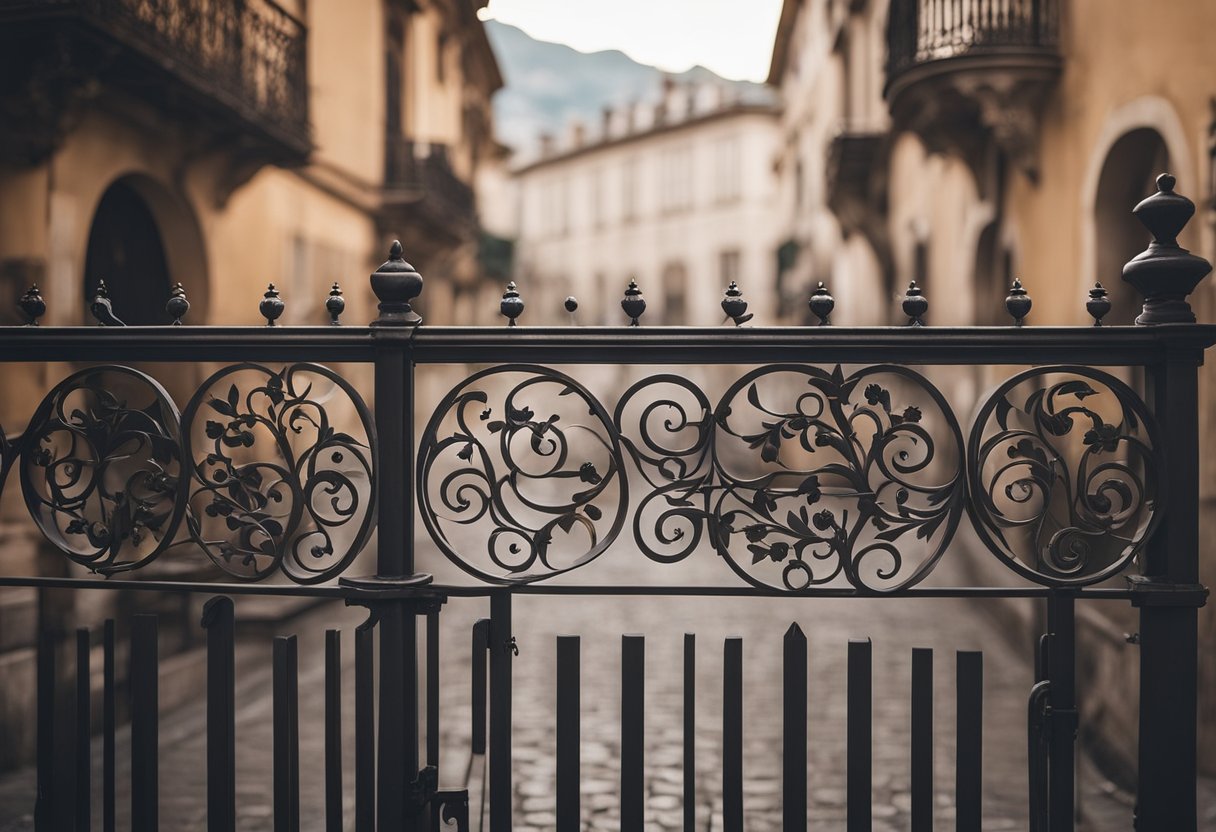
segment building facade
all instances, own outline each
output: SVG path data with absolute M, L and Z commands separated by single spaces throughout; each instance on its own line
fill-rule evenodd
M 647 300 L 646 322 L 676 325 L 712 323 L 723 318 L 719 304 L 726 286 L 737 280 L 757 313 L 772 314 L 776 243 L 774 205 L 777 183 L 772 167 L 778 128 L 777 109 L 765 95 L 750 101 L 712 85 L 689 86 L 667 82 L 657 104 L 605 110 L 602 123 L 594 133 L 576 123 L 563 142 L 543 136 L 540 157 L 514 172 L 511 182 L 517 209 L 515 278 L 526 297 L 545 298 L 548 307 L 527 310 L 528 323 L 564 323 L 570 321 L 559 300 L 573 294 L 581 304 L 576 320 L 583 324 L 620 324 L 623 320 L 619 303 L 630 280 L 636 280 Z
M 117 317 L 129 325 L 169 323 L 164 307 L 174 283 L 182 283 L 191 305 L 185 324 L 260 325 L 259 299 L 272 281 L 286 302 L 282 323 L 324 323 L 326 298 L 335 280 L 343 284 L 347 319 L 366 322 L 376 317 L 367 276 L 385 257 L 390 239 L 401 238 L 408 258 L 428 279 L 421 313 L 434 322 L 452 322 L 456 299 L 484 291 L 479 261 L 480 229 L 472 184 L 481 167 L 499 163 L 489 101 L 503 82 L 478 16 L 479 0 L 363 0 L 351 3 L 259 0 L 237 3 L 179 0 L 151 3 L 134 0 L 0 0 L 0 312 L 6 324 L 20 323 L 13 301 L 35 283 L 46 301 L 45 324 L 92 325 L 89 303 L 104 279 Z M 71 627 L 71 609 L 53 609 L 54 597 L 0 591 L 0 677 L 5 691 L 33 691 L 33 633 Z M 17 489 L 9 489 L 0 511 L 6 569 L 22 574 L 59 574 L 70 568 L 61 556 L 41 556 Z M 7 366 L 0 422 L 10 432 L 59 375 L 31 365 Z M 0 748 L 0 767 L 17 764 L 32 751 L 33 728 L 9 716 L 29 712 L 26 702 L 0 703 Z M 162 373 L 176 401 L 183 404 L 201 380 L 190 367 Z M 494 309 L 489 299 L 468 307 Z
M 1139 298 L 1121 278 L 1122 265 L 1146 246 L 1149 238 L 1129 209 L 1154 191 L 1154 176 L 1166 170 L 1178 177 L 1176 189 L 1201 206 L 1179 243 L 1204 257 L 1216 260 L 1213 109 L 1215 61 L 1203 35 L 1216 24 L 1216 5 L 1200 0 L 1151 5 L 1081 0 L 785 0 L 768 81 L 781 92 L 783 107 L 780 163 L 787 283 L 806 296 L 814 280 L 826 280 L 837 299 L 835 318 L 844 323 L 900 323 L 897 298 L 914 279 L 930 298 L 930 325 L 1008 324 L 1003 302 L 1013 277 L 1019 277 L 1035 301 L 1028 324 L 1084 324 L 1086 292 L 1100 280 L 1114 303 L 1105 323 L 1129 326 L 1140 309 Z M 1086 669 L 1082 742 L 1101 747 L 1111 775 L 1135 760 L 1136 648 L 1123 637 L 1137 628 L 1135 610 L 1108 606 L 1086 611 L 1082 653 L 1094 657 Z M 1216 720 L 1216 660 L 1201 665 L 1201 761 L 1211 773 L 1216 767 Z M 1202 473 L 1206 532 L 1216 525 L 1216 466 L 1205 463 Z M 1209 279 L 1192 297 L 1200 320 L 1216 320 L 1216 290 Z M 1042 629 L 1023 609 L 1008 618 L 1024 638 Z M 1216 647 L 1216 614 L 1201 610 L 1202 643 Z M 1216 417 L 1210 392 L 1203 411 L 1210 427 Z M 966 379 L 977 388 L 993 379 Z M 859 299 L 887 298 L 877 306 Z

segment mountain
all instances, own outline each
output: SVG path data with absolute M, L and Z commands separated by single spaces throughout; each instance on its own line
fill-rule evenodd
M 517 27 L 491 20 L 484 24 L 505 80 L 505 87 L 496 94 L 494 101 L 495 128 L 499 139 L 517 151 L 517 158 L 533 155 L 541 131 L 560 137 L 574 119 L 582 121 L 594 132 L 599 126 L 603 106 L 658 100 L 663 77 L 670 77 L 678 82 L 717 83 L 727 86 L 743 98 L 767 100 L 770 93 L 762 84 L 724 79 L 700 65 L 681 73 L 667 73 L 655 67 L 639 63 L 620 51 L 580 52 L 566 45 L 536 40 Z

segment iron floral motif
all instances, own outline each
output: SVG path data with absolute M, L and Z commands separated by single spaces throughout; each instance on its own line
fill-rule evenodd
M 627 504 L 627 485 L 621 473 L 621 451 L 606 410 L 582 385 L 563 373 L 536 365 L 502 365 L 477 372 L 448 393 L 436 409 L 420 443 L 416 491 L 422 517 L 433 541 L 458 566 L 482 580 L 507 583 L 540 580 L 580 566 L 597 557 L 612 543 L 623 523 Z M 485 557 L 474 560 L 470 555 L 483 547 Z M 589 425 L 579 422 L 588 414 L 593 418 Z
M 186 504 L 181 496 L 182 465 L 179 413 L 165 390 L 152 378 L 132 368 L 106 365 L 82 370 L 64 379 L 41 401 L 21 441 L 21 474 L 23 494 L 30 513 L 46 538 L 75 562 L 106 576 L 147 565 L 172 544 Z
M 644 390 L 660 386 L 674 388 L 668 396 L 651 400 L 637 418 L 637 440 L 621 439 L 652 489 L 637 505 L 633 534 L 641 550 L 656 561 L 673 562 L 689 556 L 705 537 L 740 576 L 754 585 L 796 591 L 843 578 L 861 590 L 886 590 L 909 587 L 924 578 L 939 559 L 956 528 L 963 508 L 965 488 L 961 431 L 946 401 L 923 377 L 903 367 L 883 365 L 866 368 L 846 377 L 839 366 L 830 372 L 812 366 L 785 364 L 753 370 L 734 383 L 711 412 L 707 397 L 687 379 L 670 375 L 654 376 L 630 387 L 617 407 L 615 423 L 621 434 L 630 402 Z M 920 540 L 921 556 L 914 561 L 895 544 L 903 539 Z M 909 396 L 909 404 L 897 406 L 893 392 Z
M 297 363 L 275 370 L 252 362 L 222 368 L 200 387 L 185 410 L 183 434 L 192 468 L 187 525 L 190 535 L 220 569 L 240 579 L 259 580 L 279 569 L 298 584 L 320 583 L 341 573 L 364 546 L 372 528 L 376 489 L 374 428 L 369 412 L 355 389 L 335 371 L 317 364 Z M 361 429 L 362 437 L 337 430 L 328 410 L 333 405 L 350 406 Z
M 1118 573 L 1133 559 L 1157 523 L 1161 477 L 1155 428 L 1145 404 L 1127 385 L 1105 372 L 1085 367 L 1059 366 L 1030 369 L 1007 380 L 987 399 L 973 427 L 969 444 L 970 507 L 975 528 L 988 547 L 1015 571 L 1036 582 L 1051 585 L 1080 585 L 1098 582 Z

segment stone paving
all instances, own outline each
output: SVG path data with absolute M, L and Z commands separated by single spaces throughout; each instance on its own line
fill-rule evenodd
M 845 660 L 848 639 L 870 637 L 874 644 L 874 829 L 878 832 L 909 828 L 908 770 L 910 650 L 918 646 L 935 648 L 935 745 L 936 829 L 953 829 L 954 650 L 984 649 L 984 830 L 1025 830 L 1025 698 L 1031 682 L 1030 667 L 971 605 L 951 600 L 836 600 L 516 597 L 514 614 L 520 653 L 515 665 L 514 785 L 517 829 L 538 830 L 553 828 L 553 659 L 556 633 L 582 635 L 582 804 L 585 830 L 618 830 L 620 634 L 646 633 L 646 775 L 648 830 L 681 828 L 682 633 L 697 633 L 697 828 L 721 829 L 720 751 L 723 638 L 743 636 L 745 671 L 745 813 L 748 832 L 780 829 L 781 673 L 782 635 L 793 620 L 807 633 L 810 653 L 809 816 L 813 830 L 844 830 Z M 302 829 L 323 828 L 322 630 L 335 625 L 344 630 L 344 723 L 348 736 L 353 725 L 353 630 L 360 613 L 331 604 L 294 623 L 300 638 L 301 800 Z M 271 830 L 272 736 L 269 643 L 243 644 L 238 686 L 238 827 L 243 830 Z M 186 831 L 205 829 L 205 723 L 202 703 L 163 715 L 161 730 L 161 828 Z M 484 600 L 454 600 L 443 613 L 442 781 L 451 786 L 469 767 L 469 629 L 474 619 L 489 614 Z M 1130 830 L 1131 807 L 1086 768 L 1081 777 L 1084 830 Z M 0 830 L 32 829 L 33 772 L 27 770 L 0 779 Z M 345 763 L 348 824 L 353 824 L 353 743 L 348 738 Z M 1216 823 L 1216 801 L 1205 783 L 1203 821 Z M 119 737 L 120 784 L 126 781 L 126 734 Z M 128 826 L 128 805 L 119 799 L 119 829 Z M 95 765 L 94 796 L 99 810 L 100 763 Z

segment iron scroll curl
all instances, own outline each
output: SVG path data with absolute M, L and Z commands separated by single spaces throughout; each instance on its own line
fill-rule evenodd
M 491 583 L 525 583 L 551 577 L 592 562 L 612 544 L 623 525 L 628 503 L 628 485 L 622 473 L 622 448 L 607 411 L 585 387 L 566 374 L 538 365 L 516 364 L 481 369 L 451 390 L 438 405 L 420 441 L 416 496 L 423 520 L 432 540 L 451 561 L 470 574 Z
M 342 573 L 366 543 L 375 522 L 376 446 L 373 420 L 358 392 L 339 374 L 325 366 L 309 363 L 290 364 L 278 370 L 247 361 L 222 368 L 200 386 L 184 411 L 182 438 L 190 464 L 187 527 L 189 534 L 219 569 L 241 580 L 261 580 L 279 569 L 297 584 L 321 583 Z M 337 428 L 328 410 L 349 405 L 354 415 L 349 432 Z
M 1100 582 L 1122 571 L 1134 559 L 1160 521 L 1164 482 L 1157 430 L 1147 406 L 1132 389 L 1109 373 L 1087 367 L 1064 365 L 1033 368 L 1007 379 L 986 399 L 974 423 L 968 446 L 969 509 L 974 527 L 985 545 L 1014 571 L 1032 581 L 1049 586 L 1078 586 Z
M 180 416 L 169 395 L 155 379 L 133 368 L 102 364 L 75 372 L 56 385 L 40 403 L 19 443 L 22 490 L 28 511 L 46 539 L 73 561 L 105 576 L 137 569 L 153 561 L 172 545 L 185 510 L 183 458 L 180 442 Z

